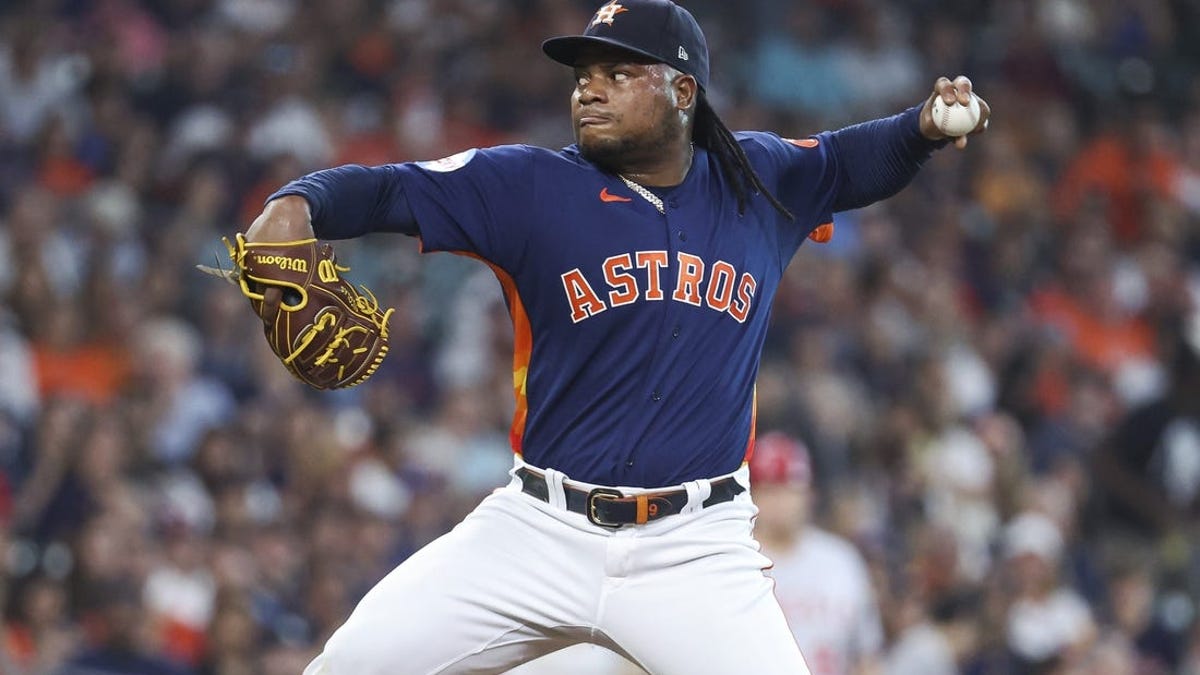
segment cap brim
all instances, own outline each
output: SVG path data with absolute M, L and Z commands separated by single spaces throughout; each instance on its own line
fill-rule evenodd
M 651 53 L 634 48 L 615 40 L 601 37 L 587 36 L 564 36 L 545 40 L 542 44 L 542 50 L 550 58 L 565 65 L 576 66 L 579 53 L 585 46 L 592 45 L 608 46 L 614 48 L 643 57 L 655 63 L 663 62 L 661 58 Z

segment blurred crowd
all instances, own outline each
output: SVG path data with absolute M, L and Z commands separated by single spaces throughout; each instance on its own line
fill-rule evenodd
M 0 6 L 0 673 L 298 674 L 369 586 L 422 545 L 448 529 L 505 478 L 511 463 L 511 329 L 498 284 L 478 262 L 443 254 L 419 257 L 414 240 L 373 235 L 337 247 L 352 276 L 396 309 L 389 359 L 366 386 L 319 395 L 290 378 L 264 344 L 261 327 L 236 289 L 195 269 L 224 258 L 221 238 L 249 225 L 267 195 L 287 180 L 327 165 L 433 159 L 470 147 L 517 141 L 555 147 L 569 144 L 570 73 L 540 54 L 541 39 L 582 29 L 597 0 L 15 0 Z M 815 523 L 851 543 L 864 560 L 881 620 L 880 669 L 931 635 L 951 646 L 960 673 L 1200 674 L 1200 105 L 1200 4 L 1192 0 L 742 0 L 688 0 L 713 48 L 713 104 L 733 129 L 770 129 L 792 138 L 892 113 L 923 100 L 937 75 L 968 74 L 995 113 L 987 135 L 936 154 L 910 188 L 885 203 L 837 216 L 833 242 L 801 248 L 778 295 L 758 386 L 758 426 L 802 438 L 812 455 Z

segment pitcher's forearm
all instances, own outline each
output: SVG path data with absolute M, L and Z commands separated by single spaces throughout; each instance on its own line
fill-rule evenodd
M 263 211 L 254 221 L 246 232 L 246 241 L 257 242 L 298 241 L 314 237 L 309 206 L 305 198 L 295 195 L 286 195 L 269 201 Z

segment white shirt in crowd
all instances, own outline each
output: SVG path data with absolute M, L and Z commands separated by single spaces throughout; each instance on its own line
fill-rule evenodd
M 813 675 L 846 675 L 863 658 L 876 658 L 882 649 L 883 635 L 879 611 L 865 561 L 854 545 L 839 536 L 810 526 L 788 551 L 771 555 L 774 565 L 767 573 L 776 580 L 776 594 L 808 665 Z

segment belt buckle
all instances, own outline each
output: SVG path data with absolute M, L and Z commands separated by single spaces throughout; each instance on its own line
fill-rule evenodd
M 620 499 L 625 497 L 619 490 L 608 488 L 594 488 L 588 494 L 586 501 L 586 515 L 590 523 L 598 526 L 613 529 L 619 528 L 624 524 L 605 521 L 600 518 L 596 510 L 596 501 L 598 498 L 615 499 Z

